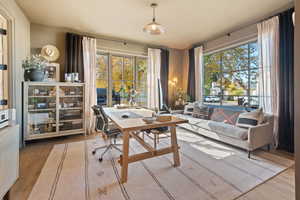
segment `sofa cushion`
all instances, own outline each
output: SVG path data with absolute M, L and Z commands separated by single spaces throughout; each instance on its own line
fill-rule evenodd
M 192 103 L 188 103 L 190 104 L 185 105 L 184 110 L 184 114 L 187 115 L 192 115 L 193 113 L 194 108 L 194 104 Z
M 238 118 L 236 125 L 240 127 L 254 127 L 262 123 L 263 123 L 264 119 L 264 114 L 262 109 L 258 109 L 250 112 L 241 113 Z
M 212 121 L 228 123 L 227 124 L 235 125 L 238 117 L 242 111 L 238 111 L 232 110 L 221 108 L 215 108 L 213 111 L 211 118 Z
M 207 106 L 197 102 L 198 103 L 194 103 L 194 108 L 192 116 L 196 118 L 205 119 L 210 119 L 211 114 L 212 112 L 212 108 L 210 108 Z
M 248 138 L 248 129 L 243 128 L 239 128 L 239 127 L 233 125 L 220 122 L 210 121 L 209 120 L 208 125 L 209 129 L 214 132 L 218 134 L 219 134 L 233 138 L 241 140 L 247 140 Z

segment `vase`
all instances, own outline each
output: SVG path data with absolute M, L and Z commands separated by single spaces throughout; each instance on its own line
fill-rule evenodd
M 28 69 L 30 70 L 25 70 L 24 77 L 26 82 L 27 81 L 39 81 L 39 82 L 44 80 L 44 75 L 45 75 L 44 71 L 37 69 Z

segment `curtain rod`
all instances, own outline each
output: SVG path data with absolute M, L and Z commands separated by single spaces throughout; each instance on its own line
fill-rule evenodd
M 114 49 L 102 47 L 101 47 L 96 51 L 105 53 L 118 54 L 130 56 L 142 57 L 146 58 L 149 56 L 145 53 L 146 54 L 143 54 L 139 52 L 133 52 L 124 50 Z
M 109 41 L 114 42 L 122 43 L 125 46 L 129 44 L 138 45 L 143 46 L 143 45 L 147 47 L 148 48 L 155 48 L 160 49 L 169 50 L 169 48 L 165 46 L 158 46 L 150 44 L 137 42 L 132 41 L 128 41 L 119 39 L 112 39 L 96 36 L 89 35 L 88 33 L 79 33 L 69 32 L 67 33 L 76 34 L 84 37 L 88 37 L 96 39 Z
M 165 50 L 169 49 L 168 47 L 160 46 L 151 45 L 151 44 L 137 42 L 124 40 L 118 39 L 112 39 L 96 36 L 92 36 L 88 34 L 78 34 L 84 37 L 88 37 L 97 39 L 102 40 L 104 40 L 114 42 L 121 43 L 125 46 L 129 44 L 138 45 L 143 46 L 143 45 L 147 47 L 148 48 L 152 48 L 167 49 Z
M 235 31 L 231 31 L 226 34 L 223 35 L 215 38 L 215 39 L 208 40 L 203 42 L 194 44 L 191 48 L 195 48 L 203 45 L 208 42 L 216 39 L 217 38 L 225 36 L 230 36 L 231 33 L 236 32 L 242 30 L 247 27 L 250 26 L 254 25 L 258 23 L 260 23 L 264 21 L 272 18 L 273 17 L 278 16 L 282 13 L 291 9 L 295 10 L 294 4 L 293 6 L 282 11 L 272 15 L 259 20 L 255 22 L 244 26 L 234 30 Z
M 84 35 L 82 36 L 94 38 L 96 39 L 109 41 L 114 42 L 122 43 L 124 45 L 131 44 L 140 45 L 144 45 L 141 43 L 135 42 L 123 40 L 119 39 L 121 40 L 116 39 L 112 39 L 97 37 L 88 35 Z M 148 46 L 147 44 L 144 46 Z

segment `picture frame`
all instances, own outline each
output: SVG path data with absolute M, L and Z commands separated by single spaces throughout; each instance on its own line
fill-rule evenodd
M 44 81 L 47 82 L 59 82 L 60 80 L 60 64 L 58 63 L 49 63 L 45 69 L 45 74 L 47 74 Z

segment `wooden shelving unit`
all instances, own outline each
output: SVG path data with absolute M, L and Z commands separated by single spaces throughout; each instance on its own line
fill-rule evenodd
M 47 82 L 23 82 L 23 97 L 24 95 L 23 104 L 23 130 L 25 141 L 62 136 L 80 134 L 86 134 L 84 112 L 84 84 L 82 83 Z

